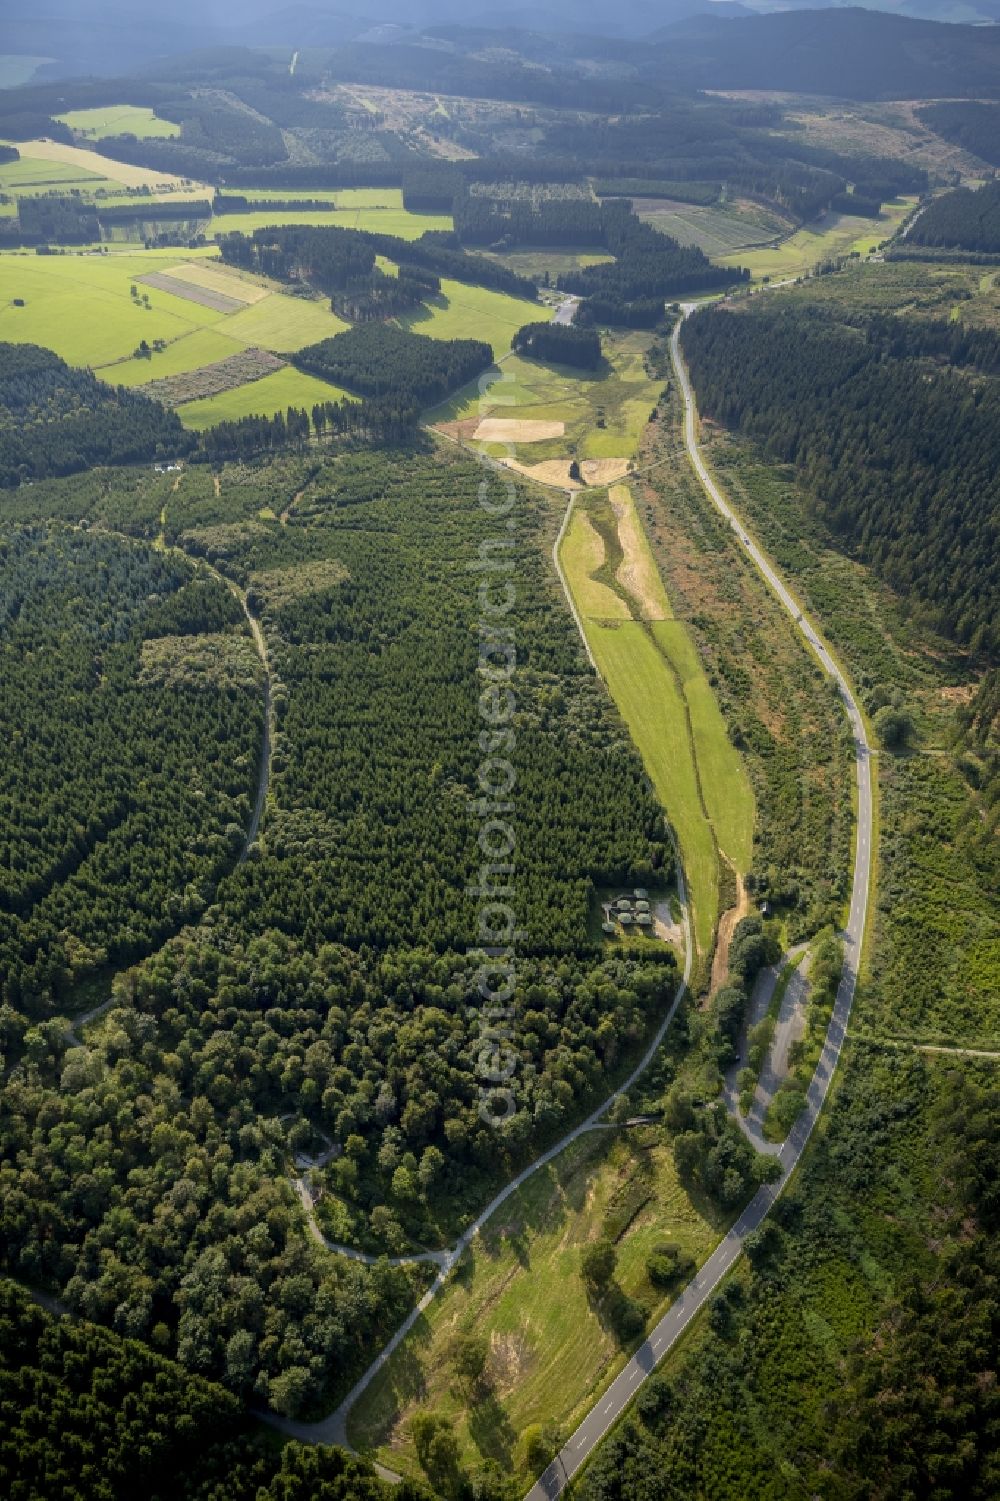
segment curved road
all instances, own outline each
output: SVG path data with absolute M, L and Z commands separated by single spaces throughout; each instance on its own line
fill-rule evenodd
M 501 1190 L 449 1250 L 439 1253 L 439 1269 L 431 1285 L 400 1327 L 337 1408 L 325 1418 L 315 1423 L 301 1423 L 267 1414 L 267 1420 L 290 1436 L 306 1442 L 341 1445 L 349 1448 L 346 1430 L 347 1416 L 362 1394 L 388 1361 L 444 1285 L 453 1268 L 497 1209 L 536 1172 L 551 1161 L 585 1133 L 603 1127 L 600 1119 L 619 1096 L 627 1092 L 650 1065 L 686 993 L 692 967 L 690 923 L 682 871 L 678 861 L 677 869 L 679 894 L 682 903 L 685 933 L 685 960 L 682 980 L 668 1009 L 640 1061 L 619 1087 L 581 1123 L 530 1164 Z M 428 1258 L 413 1257 L 400 1260 L 423 1260 Z
M 680 353 L 680 319 L 671 340 L 672 362 L 685 405 L 685 444 L 692 464 L 709 499 L 734 530 L 749 557 L 796 624 L 822 667 L 836 685 L 853 731 L 857 790 L 857 821 L 854 872 L 849 916 L 844 934 L 844 965 L 824 1046 L 810 1085 L 805 1108 L 777 1155 L 783 1171 L 779 1182 L 761 1188 L 711 1255 L 528 1493 L 526 1501 L 548 1501 L 560 1495 L 627 1407 L 638 1389 L 691 1323 L 739 1257 L 747 1237 L 760 1226 L 797 1165 L 823 1105 L 841 1052 L 853 1000 L 866 918 L 872 858 L 871 748 L 867 741 L 862 715 L 847 681 L 818 634 L 762 551 L 727 503 L 702 458 L 697 439 L 697 413 L 691 383 Z M 685 304 L 682 312 L 688 317 L 693 305 Z

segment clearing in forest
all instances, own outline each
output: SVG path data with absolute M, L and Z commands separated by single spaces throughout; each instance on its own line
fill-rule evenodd
M 750 868 L 755 804 L 746 769 L 732 742 L 696 649 L 683 622 L 675 619 L 629 487 L 619 484 L 607 501 L 600 497 L 574 510 L 559 557 L 596 664 L 628 727 L 680 846 L 692 910 L 695 943 L 700 956 L 709 953 L 720 906 L 720 850 L 740 874 Z
M 411 1435 L 411 1420 L 419 1409 L 444 1416 L 456 1435 L 463 1464 L 492 1458 L 527 1487 L 535 1473 L 519 1439 L 530 1425 L 550 1423 L 569 1433 L 624 1363 L 631 1342 L 615 1332 L 607 1313 L 587 1291 L 580 1269 L 582 1247 L 603 1234 L 616 1239 L 615 1279 L 624 1294 L 647 1308 L 649 1325 L 667 1308 L 677 1289 L 656 1288 L 647 1275 L 649 1254 L 665 1244 L 701 1265 L 714 1246 L 726 1221 L 679 1183 L 669 1143 L 600 1132 L 581 1138 L 527 1182 L 484 1228 L 442 1294 L 372 1382 L 348 1417 L 351 1444 L 407 1476 L 423 1479 Z M 480 1386 L 463 1382 L 457 1368 L 468 1334 L 485 1336 L 485 1366 Z

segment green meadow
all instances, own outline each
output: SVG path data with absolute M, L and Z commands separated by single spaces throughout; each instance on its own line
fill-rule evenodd
M 99 140 L 111 136 L 130 134 L 140 138 L 168 138 L 180 135 L 180 124 L 157 117 L 154 111 L 148 108 L 129 105 L 118 105 L 101 108 L 70 111 L 55 117 L 75 132 L 90 138 Z
M 862 256 L 870 253 L 884 240 L 890 237 L 913 207 L 916 200 L 907 197 L 885 204 L 879 219 L 873 220 L 845 214 L 827 213 L 814 223 L 802 228 L 779 244 L 753 250 L 745 250 L 718 257 L 722 264 L 744 266 L 750 269 L 754 280 L 792 278 L 808 274 L 821 262 L 856 252 Z
M 490 342 L 497 360 L 509 353 L 513 334 L 527 322 L 549 321 L 553 310 L 541 304 L 500 292 L 445 279 L 441 282 L 441 295 L 430 299 L 423 307 L 399 319 L 402 325 L 416 333 L 440 339 L 478 338 Z
M 204 366 L 224 360 L 246 347 L 245 343 L 219 331 L 217 327 L 195 329 L 173 341 L 162 351 L 153 353 L 150 358 L 128 358 L 96 368 L 95 374 L 112 384 L 138 387 L 159 379 L 196 370 Z
M 485 398 L 473 383 L 432 413 L 431 421 L 441 422 L 488 416 L 565 422 L 565 437 L 517 446 L 516 459 L 527 464 L 570 457 L 581 459 L 632 458 L 638 454 L 641 438 L 662 388 L 662 380 L 651 377 L 646 368 L 645 355 L 651 341 L 650 335 L 641 332 L 604 335 L 605 369 L 597 374 L 510 355 L 502 361 L 502 379 L 494 383 Z M 487 445 L 485 450 L 500 458 L 509 455 L 504 445 Z M 531 306 L 534 318 L 543 316 L 540 304 Z
M 727 727 L 685 623 L 674 618 L 634 505 L 622 506 L 627 486 L 614 488 L 621 518 L 617 522 L 604 496 L 576 503 L 559 558 L 598 668 L 626 723 L 678 841 L 687 880 L 697 952 L 704 957 L 712 946 L 720 899 L 720 851 L 741 874 L 751 863 L 755 805 L 747 772 L 727 733 Z
M 651 1251 L 665 1243 L 703 1263 L 717 1241 L 724 1222 L 690 1197 L 678 1181 L 669 1144 L 643 1144 L 601 1132 L 582 1138 L 533 1176 L 488 1223 L 450 1281 L 349 1414 L 348 1431 L 352 1445 L 408 1476 L 421 1476 L 410 1432 L 410 1420 L 421 1410 L 444 1415 L 454 1430 L 463 1464 L 492 1459 L 526 1488 L 534 1474 L 521 1441 L 529 1425 L 552 1423 L 567 1435 L 623 1365 L 629 1346 L 616 1336 L 604 1308 L 587 1292 L 580 1270 L 581 1248 L 602 1234 L 612 1216 L 633 1214 L 617 1243 L 616 1284 L 647 1311 L 647 1323 L 660 1316 L 672 1299 L 650 1283 L 645 1266 Z M 472 1332 L 487 1339 L 485 1390 L 470 1391 L 455 1368 L 463 1337 Z
M 289 366 L 263 378 L 212 397 L 184 403 L 176 409 L 185 426 L 198 431 L 224 421 L 234 421 L 250 415 L 272 415 L 291 406 L 309 410 L 316 402 L 338 400 L 351 395 L 345 390 L 301 372 Z
M 136 277 L 152 269 L 166 270 L 163 256 L 78 254 L 40 256 L 0 255 L 0 338 L 20 342 L 33 342 L 52 349 L 71 364 L 99 367 L 131 354 L 143 339 L 172 341 L 198 328 L 210 327 L 221 318 L 220 312 L 135 282 Z M 130 296 L 133 283 L 149 298 L 149 307 Z M 24 299 L 24 307 L 14 307 L 13 299 Z
M 451 230 L 453 225 L 450 215 L 414 215 L 402 209 L 351 205 L 316 211 L 265 210 L 257 209 L 243 213 L 226 213 L 213 217 L 211 231 L 215 236 L 236 231 L 251 235 L 257 229 L 274 226 L 328 226 L 351 228 L 392 235 L 407 240 L 416 240 L 427 230 Z M 289 190 L 284 197 L 312 197 L 310 192 L 293 193 Z M 334 202 L 338 203 L 345 195 L 334 193 Z
M 75 164 L 22 155 L 17 161 L 0 164 L 0 192 L 22 194 L 33 192 L 48 192 L 64 186 L 80 187 L 90 193 L 104 186 L 120 188 L 120 184 L 113 183 L 99 171 L 94 172 Z

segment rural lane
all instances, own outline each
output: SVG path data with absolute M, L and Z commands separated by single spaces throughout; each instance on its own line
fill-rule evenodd
M 688 905 L 682 870 L 678 858 L 677 877 L 685 931 L 685 959 L 682 979 L 671 1002 L 643 1056 L 629 1075 L 587 1118 L 526 1167 L 500 1191 L 463 1233 L 453 1247 L 439 1254 L 439 1269 L 429 1288 L 389 1341 L 335 1410 L 317 1422 L 305 1423 L 266 1414 L 266 1420 L 291 1437 L 310 1443 L 335 1444 L 348 1448 L 347 1415 L 375 1377 L 383 1368 L 441 1290 L 454 1267 L 498 1208 L 534 1174 L 587 1132 L 603 1128 L 601 1118 L 619 1097 L 628 1092 L 652 1062 L 687 991 L 692 967 L 692 946 Z M 401 1260 L 422 1260 L 420 1256 Z
M 850 910 L 844 934 L 844 963 L 826 1039 L 807 1093 L 806 1106 L 777 1155 L 782 1168 L 782 1179 L 759 1190 L 702 1267 L 600 1398 L 529 1492 L 526 1501 L 549 1501 L 560 1495 L 620 1417 L 644 1381 L 681 1336 L 741 1255 L 747 1237 L 759 1228 L 796 1167 L 824 1103 L 842 1049 L 854 995 L 866 919 L 872 863 L 872 816 L 871 755 L 862 715 L 848 683 L 817 632 L 754 539 L 728 505 L 702 458 L 697 437 L 697 412 L 691 383 L 680 350 L 681 318 L 670 341 L 673 367 L 683 398 L 685 447 L 708 498 L 736 533 L 746 553 L 798 627 L 826 674 L 835 682 L 853 733 L 857 797 L 856 843 Z M 694 308 L 687 303 L 682 310 L 686 318 Z

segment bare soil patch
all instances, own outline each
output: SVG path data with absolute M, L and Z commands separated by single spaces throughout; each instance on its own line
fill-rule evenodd
M 566 424 L 562 421 L 527 420 L 495 418 L 485 418 L 479 424 L 473 436 L 480 441 L 524 443 L 544 441 L 564 436 Z
M 435 424 L 435 430 L 458 441 L 472 441 L 481 420 L 477 417 L 469 418 Z
M 203 263 L 183 263 L 168 268 L 163 274 L 173 279 L 177 279 L 240 301 L 245 305 L 255 304 L 270 295 L 270 289 L 265 285 L 245 279 L 240 276 Z
M 188 282 L 165 273 L 151 272 L 137 277 L 137 281 L 153 287 L 185 300 L 225 313 L 238 311 L 246 306 L 245 301 L 227 294 Z
M 589 459 L 581 461 L 580 470 L 584 483 L 588 486 L 601 486 L 615 483 L 625 477 L 629 470 L 630 459 L 625 458 L 609 458 L 605 459 Z
M 580 490 L 582 486 L 580 482 L 570 477 L 571 460 L 552 460 L 530 465 L 511 460 L 506 463 L 508 467 L 540 483 L 566 490 Z
M 725 912 L 720 919 L 711 977 L 710 994 L 714 994 L 728 979 L 728 963 L 730 944 L 737 923 L 750 912 L 750 902 L 741 875 L 736 874 L 738 896 L 736 905 Z
M 662 582 L 645 539 L 631 493 L 626 485 L 617 485 L 609 491 L 609 500 L 616 517 L 619 540 L 624 558 L 617 571 L 618 581 L 638 604 L 641 617 L 646 620 L 659 620 L 672 618 Z

